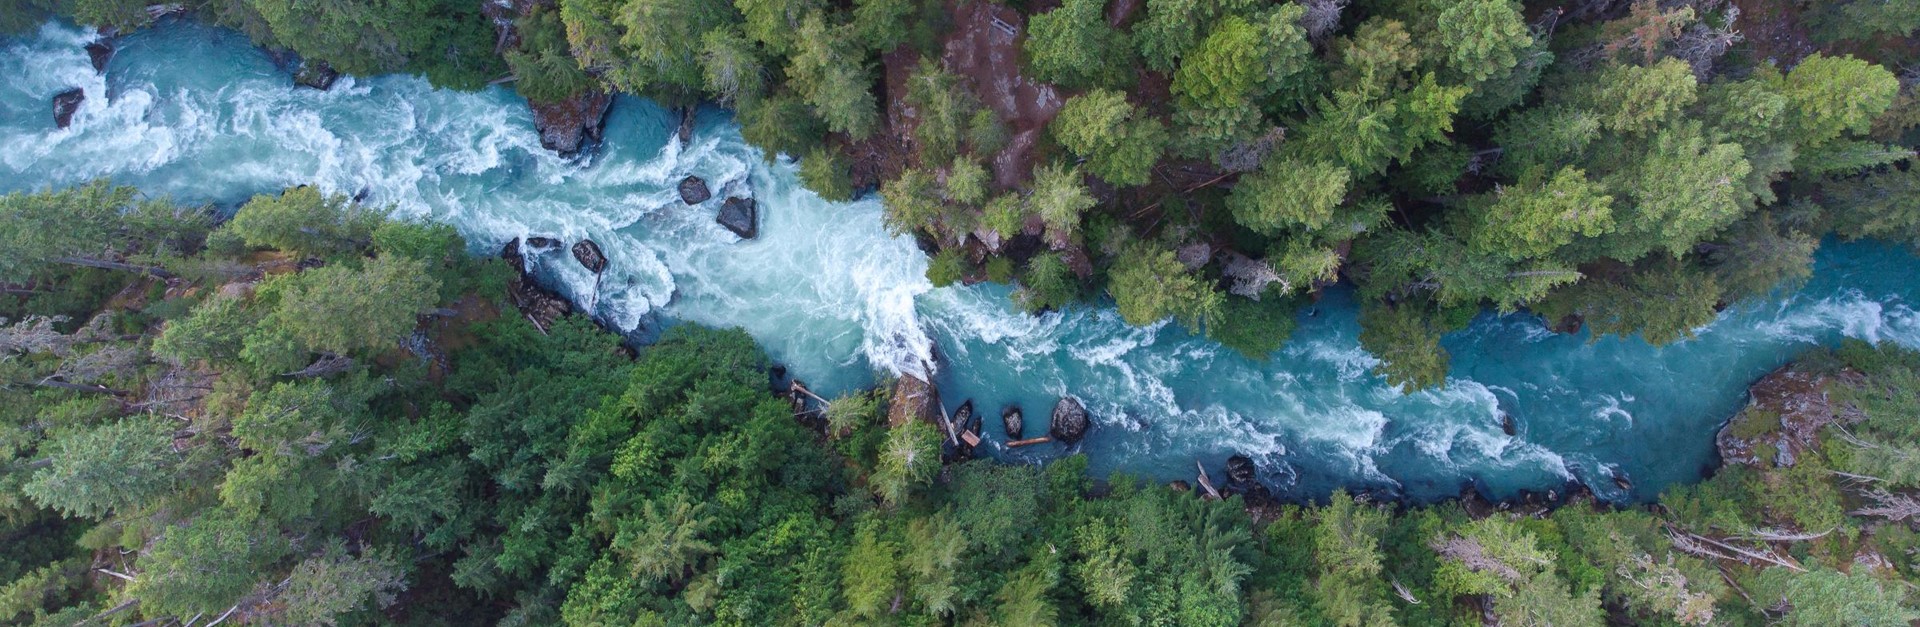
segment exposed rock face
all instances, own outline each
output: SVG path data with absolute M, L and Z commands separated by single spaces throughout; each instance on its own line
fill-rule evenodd
M 896 381 L 888 411 L 888 421 L 891 426 L 899 426 L 913 420 L 920 420 L 936 424 L 940 413 L 938 391 L 933 384 L 913 375 L 902 375 Z
M 696 117 L 697 107 L 689 105 L 682 108 L 681 113 L 681 119 L 677 131 L 677 136 L 682 146 L 689 144 L 692 138 Z
M 1820 429 L 1837 418 L 1826 391 L 1830 377 L 1799 370 L 1790 364 L 1767 375 L 1751 386 L 1749 405 L 1724 425 L 1716 436 L 1716 447 L 1724 464 L 1789 467 L 1817 445 L 1817 435 Z
M 499 255 L 514 267 L 516 274 L 509 286 L 509 300 L 543 332 L 560 319 L 573 311 L 571 303 L 556 293 L 540 285 L 526 269 L 521 240 L 516 239 L 507 243 Z
M 743 239 L 754 239 L 757 235 L 757 203 L 751 198 L 730 197 L 725 201 L 717 218 L 717 222 Z
M 92 66 L 96 71 L 103 73 L 116 50 L 111 39 L 103 38 L 89 43 L 84 46 Z
M 571 251 L 574 256 L 582 265 L 595 274 L 601 273 L 610 265 L 599 246 L 590 239 L 584 239 L 572 246 Z
M 613 101 L 610 93 L 594 91 L 557 102 L 529 102 L 536 129 L 540 136 L 542 146 L 564 157 L 575 156 L 597 145 L 602 138 L 607 114 Z
M 64 129 L 69 127 L 73 117 L 85 100 L 85 93 L 83 89 L 77 87 L 68 89 L 57 94 L 52 99 L 52 110 L 55 123 L 58 128 Z
M 1003 409 L 1002 414 L 1003 427 L 1008 438 L 1014 440 L 1024 439 L 1024 418 L 1021 408 L 1017 405 L 1009 405 Z
M 678 192 L 685 205 L 696 205 L 711 198 L 711 192 L 705 181 L 697 176 L 688 176 L 678 183 Z
M 293 75 L 296 85 L 313 88 L 323 91 L 329 90 L 339 77 L 339 73 L 332 68 L 326 62 L 317 60 L 305 60 Z
M 1052 411 L 1049 430 L 1052 437 L 1059 441 L 1070 445 L 1076 443 L 1083 438 L 1090 427 L 1090 418 L 1085 408 L 1078 400 L 1071 397 L 1061 397 Z

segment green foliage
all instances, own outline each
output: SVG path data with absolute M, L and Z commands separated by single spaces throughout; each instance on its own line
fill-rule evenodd
M 1688 64 L 1677 59 L 1669 58 L 1650 66 L 1623 65 L 1610 67 L 1595 78 L 1583 100 L 1596 115 L 1604 128 L 1614 132 L 1643 134 L 1652 132 L 1677 116 L 1697 100 L 1697 80 Z
M 301 186 L 288 189 L 278 196 L 259 195 L 248 201 L 222 229 L 236 235 L 249 246 L 276 249 L 303 256 L 338 258 L 356 255 L 371 246 L 374 229 L 386 220 L 386 212 L 353 202 L 344 194 L 323 195 L 315 186 Z
M 1147 325 L 1172 317 L 1193 333 L 1212 327 L 1222 314 L 1226 299 L 1222 293 L 1214 290 L 1210 282 L 1181 263 L 1174 252 L 1146 242 L 1138 242 L 1128 247 L 1116 261 L 1110 275 L 1108 287 L 1123 320 L 1134 325 Z
M 167 528 L 141 558 L 142 576 L 127 586 L 126 595 L 139 600 L 142 613 L 151 616 L 169 616 L 220 615 L 251 591 L 260 574 L 287 555 L 290 549 L 289 542 L 269 527 L 216 508 L 184 524 Z
M 1899 83 L 1890 70 L 1849 56 L 1831 57 L 1816 53 L 1803 60 L 1786 76 L 1782 91 L 1789 103 L 1787 127 L 1793 130 L 1794 139 L 1802 146 L 1819 146 L 1847 133 L 1862 134 L 1868 131 L 1873 120 L 1891 106 L 1900 89 Z
M 537 9 L 532 13 L 515 21 L 515 28 L 520 38 L 518 48 L 504 52 L 504 59 L 516 79 L 514 86 L 519 93 L 535 102 L 559 102 L 587 92 L 597 87 L 597 82 L 582 70 L 569 51 L 565 33 L 558 12 L 550 9 Z
M 1084 89 L 1103 86 L 1116 87 L 1130 83 L 1129 70 L 1133 60 L 1132 48 L 1127 36 L 1108 25 L 1104 12 L 1106 2 L 1102 0 L 1065 0 L 1059 8 L 1030 17 L 1024 47 L 1030 70 L 1035 78 L 1071 89 Z
M 380 0 L 322 5 L 286 0 L 244 0 L 271 32 L 274 40 L 305 57 L 323 60 L 336 69 L 351 74 L 376 74 L 401 70 L 424 74 L 437 85 L 476 90 L 505 69 L 500 57 L 494 55 L 492 25 L 480 14 L 478 5 L 440 0 Z
M 960 281 L 969 269 L 962 249 L 952 248 L 942 250 L 931 257 L 925 274 L 929 281 L 936 287 L 944 287 L 952 285 Z
M 1780 624 L 1789 626 L 1842 625 L 1889 626 L 1906 625 L 1920 616 L 1905 604 L 1906 591 L 1896 586 L 1891 586 L 1860 570 L 1850 574 L 1827 569 L 1798 574 L 1782 569 L 1768 569 L 1756 579 L 1754 596 L 1757 604 L 1777 600 L 1789 608 Z
M 877 466 L 870 480 L 876 495 L 893 507 L 903 505 L 916 488 L 929 484 L 940 467 L 940 442 L 942 437 L 931 423 L 912 419 L 904 424 L 893 427 L 881 449 Z
M 1534 43 L 1521 14 L 1519 3 L 1512 0 L 1467 0 L 1450 4 L 1437 15 L 1438 39 L 1446 52 L 1450 68 L 1473 81 L 1484 81 L 1516 66 L 1519 62 L 1517 54 Z
M 1059 309 L 1077 298 L 1081 289 L 1071 270 L 1057 253 L 1043 253 L 1033 257 L 1028 263 L 1015 300 L 1028 312 L 1036 312 Z
M 838 152 L 823 148 L 814 148 L 801 161 L 799 171 L 800 180 L 809 189 L 828 201 L 848 201 L 854 199 L 854 192 L 847 163 Z
M 1287 342 L 1296 327 L 1295 317 L 1297 304 L 1276 298 L 1257 301 L 1243 298 L 1226 298 L 1221 314 L 1207 330 L 1207 336 L 1253 360 L 1263 361 Z
M 1060 239 L 1064 239 L 1078 231 L 1084 213 L 1098 204 L 1085 187 L 1079 168 L 1070 168 L 1057 164 L 1049 164 L 1036 170 L 1033 190 L 1027 201 L 1032 211 L 1044 221 L 1049 233 Z
M 1068 100 L 1058 116 L 1049 124 L 1050 133 L 1067 149 L 1087 159 L 1087 168 L 1094 175 L 1116 186 L 1135 186 L 1147 183 L 1153 166 L 1159 161 L 1168 139 L 1164 124 L 1127 102 L 1125 93 L 1106 89 L 1097 89 Z
M 799 44 L 786 69 L 790 83 L 831 131 L 847 134 L 854 139 L 866 138 L 880 128 L 879 107 L 871 90 L 872 74 L 856 35 L 845 27 L 830 26 L 816 14 L 803 20 L 797 33 Z
M 1498 190 L 1492 203 L 1484 210 L 1472 232 L 1475 247 L 1486 254 L 1498 255 L 1514 260 L 1545 257 L 1579 237 L 1595 237 L 1606 233 L 1612 226 L 1612 197 L 1605 193 L 1605 187 L 1588 180 L 1583 170 L 1569 166 L 1562 169 L 1550 179 L 1525 181 L 1513 187 Z
M 1606 335 L 1629 336 L 1637 334 L 1651 344 L 1660 345 L 1693 337 L 1693 330 L 1714 321 L 1722 291 L 1712 276 L 1669 258 L 1659 258 L 1618 278 L 1595 278 L 1557 290 L 1533 309 L 1553 321 L 1572 313 L 1582 317 L 1595 340 Z
M 1237 16 L 1228 16 L 1212 26 L 1212 30 L 1200 44 L 1185 56 L 1174 76 L 1173 92 L 1204 108 L 1239 107 L 1247 97 L 1270 93 L 1285 78 L 1303 69 L 1311 48 L 1297 22 L 1305 10 L 1301 5 L 1288 3 L 1258 17 L 1252 22 Z
M 820 137 L 826 133 L 825 124 L 809 110 L 807 106 L 798 96 L 783 92 L 744 105 L 736 114 L 741 126 L 741 134 L 746 141 L 765 150 L 765 157 L 771 162 L 778 153 L 797 156 L 806 154 L 821 145 Z
M 0 258 L 0 282 L 23 283 L 56 265 L 101 267 L 118 270 L 149 271 L 147 267 L 136 263 L 143 257 L 164 259 L 178 254 L 207 230 L 208 216 L 201 211 L 181 208 L 163 200 L 135 202 L 136 189 L 113 186 L 105 181 L 96 181 L 76 187 L 38 192 L 14 192 L 0 197 L 0 246 L 9 252 Z
M 1334 217 L 1335 209 L 1344 199 L 1351 186 L 1351 175 L 1347 169 L 1332 163 L 1284 158 L 1270 160 L 1257 172 L 1242 179 L 1229 198 L 1228 205 L 1238 223 L 1259 232 L 1274 234 L 1286 229 L 1317 230 L 1327 225 Z
M 1359 343 L 1381 361 L 1373 372 L 1386 378 L 1388 384 L 1408 392 L 1444 386 L 1450 354 L 1439 345 L 1440 334 L 1427 313 L 1412 305 L 1391 306 L 1370 305 L 1361 307 Z
M 79 428 L 56 434 L 39 449 L 50 459 L 50 465 L 35 474 L 20 490 L 36 502 L 68 516 L 102 518 L 113 512 L 130 512 L 152 503 L 173 489 L 175 478 L 171 470 L 181 457 L 172 450 L 172 426 L 156 415 L 125 418 L 94 428 Z

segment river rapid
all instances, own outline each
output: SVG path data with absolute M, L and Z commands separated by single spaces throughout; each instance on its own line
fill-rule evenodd
M 1267 361 L 1253 361 L 1173 326 L 1127 327 L 1110 307 L 1080 308 L 1033 318 L 1011 308 L 1004 285 L 934 288 L 923 277 L 926 261 L 909 240 L 885 232 L 878 199 L 827 203 L 799 185 L 794 164 L 745 144 L 725 111 L 704 109 L 688 145 L 672 137 L 679 117 L 643 100 L 621 97 L 615 103 L 601 151 L 588 161 L 565 161 L 541 149 L 523 99 L 501 87 L 472 94 L 434 89 L 415 77 L 343 78 L 329 93 L 295 88 L 286 72 L 237 34 L 182 20 L 123 38 L 104 76 L 95 73 L 82 49 L 91 31 L 54 23 L 0 45 L 0 192 L 70 185 L 102 177 L 176 200 L 231 208 L 253 195 L 309 183 L 458 227 L 481 255 L 523 235 L 597 240 L 613 265 L 598 282 L 562 249 L 532 258 L 538 272 L 602 320 L 624 329 L 683 321 L 745 328 L 796 376 L 829 393 L 855 389 L 940 358 L 933 377 L 950 409 L 969 397 L 987 415 L 984 449 L 1008 462 L 1038 462 L 1069 453 L 1055 444 L 1007 450 L 997 415 L 1010 402 L 1026 409 L 1028 437 L 1039 434 L 1054 400 L 1067 393 L 1083 398 L 1097 425 L 1080 447 L 1097 475 L 1120 471 L 1162 480 L 1191 477 L 1196 459 L 1216 469 L 1229 453 L 1246 453 L 1281 495 L 1317 499 L 1336 487 L 1373 488 L 1419 500 L 1453 496 L 1469 480 L 1498 498 L 1583 477 L 1605 498 L 1650 499 L 1667 485 L 1694 480 L 1713 463 L 1713 431 L 1743 404 L 1749 383 L 1809 347 L 1850 337 L 1920 346 L 1920 320 L 1913 308 L 1920 262 L 1903 248 L 1870 243 L 1827 243 L 1810 282 L 1769 302 L 1731 308 L 1693 340 L 1656 348 L 1640 341 L 1551 334 L 1535 316 L 1486 314 L 1442 342 L 1454 358 L 1445 389 L 1404 395 L 1369 372 L 1376 361 L 1360 348 L 1352 295 L 1335 288 L 1303 316 L 1295 338 Z M 760 238 L 743 242 L 713 221 L 726 190 L 749 190 L 761 206 Z M 87 93 L 70 129 L 55 129 L 49 99 L 71 86 Z M 673 185 L 688 174 L 707 179 L 717 198 L 692 208 L 681 203 Z M 1617 470 L 1634 478 L 1631 494 L 1602 479 Z M 1503 411 L 1518 423 L 1515 437 L 1501 431 Z

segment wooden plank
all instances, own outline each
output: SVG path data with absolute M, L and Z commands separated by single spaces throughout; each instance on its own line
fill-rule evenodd
M 1042 436 L 1040 437 L 1011 441 L 1007 443 L 1007 447 L 1022 447 L 1037 444 L 1051 442 L 1052 438 L 1048 436 Z
M 970 446 L 977 447 L 981 441 L 980 436 L 970 431 L 968 432 L 963 432 L 960 436 L 961 440 L 965 441 Z

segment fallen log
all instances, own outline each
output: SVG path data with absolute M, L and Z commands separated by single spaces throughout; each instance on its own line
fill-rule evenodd
M 1052 438 L 1048 436 L 1042 436 L 1040 437 L 1010 441 L 1006 445 L 1011 448 L 1023 447 L 1026 446 L 1051 442 Z

